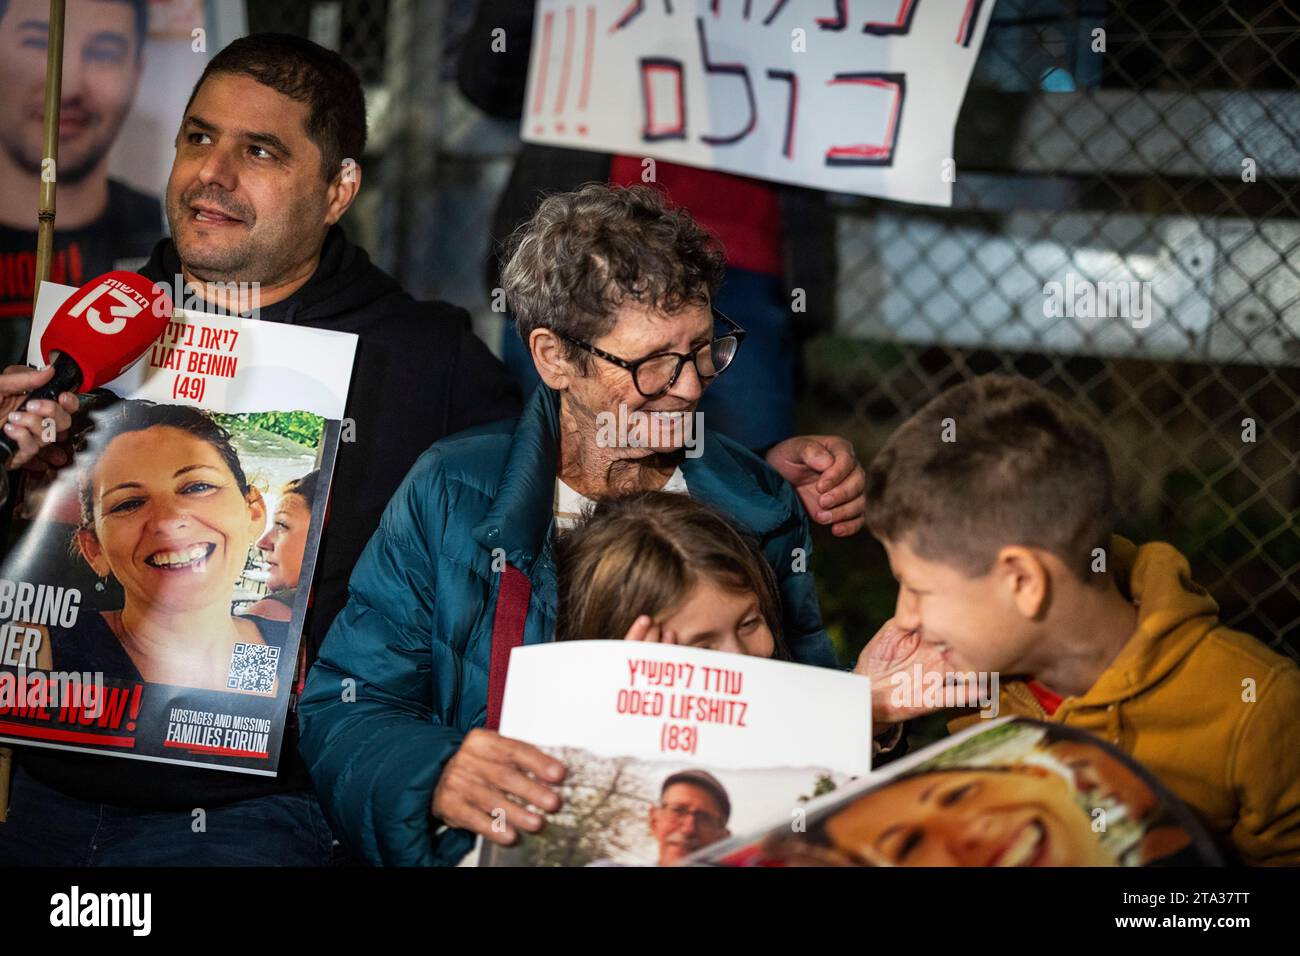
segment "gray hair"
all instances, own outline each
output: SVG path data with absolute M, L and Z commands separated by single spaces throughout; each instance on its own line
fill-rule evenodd
M 694 304 L 710 305 L 721 282 L 726 262 L 718 241 L 695 222 L 685 210 L 669 207 L 658 191 L 642 186 L 624 187 L 589 182 L 578 190 L 546 197 L 534 213 L 508 240 L 502 281 L 508 303 L 515 314 L 517 331 L 526 346 L 533 329 L 544 328 L 588 342 L 611 331 L 619 305 L 630 300 L 668 316 Z M 566 342 L 566 355 L 585 372 L 587 355 Z

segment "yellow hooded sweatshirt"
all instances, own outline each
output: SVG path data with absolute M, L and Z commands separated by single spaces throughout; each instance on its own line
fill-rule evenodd
M 1191 579 L 1188 560 L 1168 543 L 1154 542 L 1139 547 L 1116 535 L 1108 555 L 1120 590 L 1139 606 L 1138 628 L 1094 685 L 1082 696 L 1065 698 L 1050 717 L 1021 679 L 1001 683 L 999 716 L 1012 714 L 1061 723 L 1092 732 L 1128 752 L 1200 815 L 1220 842 L 1230 842 L 1245 863 L 1260 865 L 1300 865 L 1300 668 L 1252 637 L 1220 625 L 1217 603 Z M 964 715 L 948 725 L 954 730 L 980 719 Z

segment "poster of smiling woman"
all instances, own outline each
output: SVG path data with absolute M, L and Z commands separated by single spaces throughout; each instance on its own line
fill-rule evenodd
M 1086 867 L 1222 865 L 1222 859 L 1198 818 L 1131 758 L 1097 737 L 1075 728 L 1020 718 L 1005 718 L 981 723 L 809 803 L 794 821 L 773 819 L 767 828 L 706 848 L 686 862 L 726 866 L 951 867 Z
M 139 362 L 106 389 L 92 394 L 74 426 L 74 460 L 38 482 L 27 481 L 6 534 L 0 573 L 0 741 L 273 775 L 299 662 L 300 640 L 354 357 L 356 336 L 179 309 L 163 334 Z M 37 313 L 32 342 L 72 288 L 45 284 Z

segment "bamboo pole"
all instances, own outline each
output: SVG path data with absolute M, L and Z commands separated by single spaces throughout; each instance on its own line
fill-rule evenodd
M 65 0 L 50 0 L 49 12 L 44 110 L 44 162 L 39 197 L 35 296 L 39 296 L 40 283 L 48 279 L 55 232 L 58 144 L 60 120 L 61 86 L 65 14 Z
M 50 0 L 49 5 L 44 113 L 44 156 L 39 197 L 36 268 L 34 288 L 33 315 L 42 282 L 48 279 L 53 250 L 56 213 L 57 164 L 60 117 L 62 68 L 65 18 L 65 0 Z M 11 748 L 0 748 L 0 822 L 7 820 L 13 763 Z

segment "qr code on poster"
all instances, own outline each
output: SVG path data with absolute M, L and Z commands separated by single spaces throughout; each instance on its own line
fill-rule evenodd
M 273 690 L 277 672 L 280 649 L 272 646 L 250 644 L 241 642 L 234 645 L 227 681 L 227 688 L 231 690 L 256 692 L 270 694 Z

